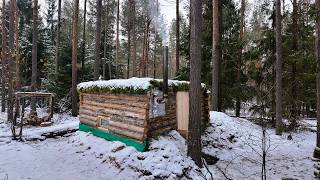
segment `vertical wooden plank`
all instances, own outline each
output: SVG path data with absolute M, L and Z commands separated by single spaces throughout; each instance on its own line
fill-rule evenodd
M 189 115 L 189 93 L 185 91 L 178 91 L 176 97 L 176 108 L 177 118 L 178 130 L 183 132 L 187 132 L 188 131 Z
M 49 99 L 48 102 L 49 100 L 48 104 L 49 112 L 50 121 L 53 116 L 53 97 L 51 94 L 48 99 Z

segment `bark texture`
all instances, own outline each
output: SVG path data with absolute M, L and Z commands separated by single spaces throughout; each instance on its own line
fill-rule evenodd
M 6 106 L 6 84 L 7 78 L 6 80 L 7 75 L 5 70 L 7 66 L 7 59 L 6 61 L 7 55 L 6 57 L 7 51 L 7 42 L 6 38 L 7 34 L 6 29 L 6 17 L 5 4 L 5 0 L 3 0 L 2 9 L 2 52 L 1 56 L 2 60 L 2 76 L 1 81 L 2 85 L 1 100 L 1 111 L 4 112 L 5 112 Z
M 71 87 L 72 95 L 72 114 L 73 116 L 77 116 L 78 112 L 78 109 L 77 104 L 78 100 L 76 88 L 77 84 L 77 61 L 78 35 L 78 26 L 79 8 L 79 0 L 74 0 L 74 12 L 72 24 L 72 89 Z
M 37 70 L 38 72 L 37 63 L 37 49 L 38 31 L 38 0 L 34 0 L 33 3 L 33 26 L 32 45 L 32 70 L 31 85 L 31 89 L 32 91 L 36 91 L 37 87 Z M 32 98 L 31 101 L 31 105 L 32 111 L 35 111 L 36 109 L 36 105 L 35 98 Z
M 221 56 L 219 44 L 220 38 L 220 22 L 219 13 L 219 0 L 212 0 L 213 12 L 212 17 L 213 15 L 213 20 L 212 49 L 212 66 L 213 64 L 212 71 L 212 89 L 211 104 L 212 102 L 211 109 L 214 111 L 218 111 L 219 107 L 219 87 L 220 66 Z
M 55 54 L 56 52 L 55 63 L 55 73 L 56 79 L 58 78 L 59 66 L 59 55 L 60 41 L 60 37 L 61 21 L 61 0 L 58 0 L 58 16 L 57 27 L 56 44 L 56 50 Z
M 86 50 L 85 52 L 86 40 L 86 22 L 87 6 L 87 0 L 85 0 L 84 3 L 84 9 L 83 26 L 83 32 L 82 36 L 83 34 L 82 41 L 82 50 L 81 54 L 82 52 L 81 59 L 81 65 L 82 81 L 86 80 L 85 79 L 85 56 Z
M 118 69 L 119 61 L 120 49 L 119 45 L 120 47 L 119 38 L 119 29 L 120 13 L 120 1 L 118 0 L 117 5 L 117 18 L 116 22 L 117 20 L 116 35 L 116 55 L 115 59 L 116 73 L 115 72 L 116 76 L 116 80 L 118 77 Z
M 281 0 L 276 0 L 276 134 L 281 136 L 282 132 L 282 73 L 283 69 L 282 67 L 283 63 L 282 46 L 281 24 Z
M 102 0 L 97 0 L 97 10 L 96 25 L 95 48 L 95 54 L 94 71 L 94 79 L 97 80 L 99 79 L 101 66 L 100 48 L 101 46 L 101 14 L 102 4 Z
M 180 58 L 179 60 L 180 54 L 180 23 L 179 6 L 179 0 L 176 0 L 176 75 L 178 74 L 180 66 Z
M 14 87 L 13 82 L 14 60 L 15 62 L 14 54 L 15 56 L 15 44 L 14 46 L 15 38 L 15 2 L 16 4 L 15 0 L 11 0 L 10 3 L 10 9 L 9 28 L 9 40 L 10 58 L 8 64 L 8 69 L 7 67 L 8 75 L 8 105 L 7 118 L 9 122 L 13 122 L 13 108 L 14 104 L 13 87 Z
M 316 54 L 317 72 L 316 78 L 317 88 L 317 126 L 317 147 L 319 147 L 320 149 L 320 0 L 316 0 L 316 15 L 317 13 L 316 20 L 316 49 Z
M 190 81 L 189 96 L 190 94 L 189 102 L 190 106 L 189 107 L 189 126 L 188 149 L 188 154 L 195 162 L 199 167 L 202 167 L 201 150 L 201 123 L 199 122 L 201 118 L 201 97 L 202 93 L 201 88 L 201 43 L 202 21 L 202 0 L 190 0 L 191 17 L 190 26 L 191 30 L 190 39 L 190 44 L 193 44 L 190 48 Z
M 245 23 L 245 0 L 241 0 L 240 17 L 240 41 L 241 45 L 239 51 L 238 63 L 237 72 L 237 80 L 239 84 L 238 85 L 240 91 L 241 89 L 241 74 L 242 60 L 243 42 L 244 35 Z M 236 99 L 236 117 L 240 117 L 241 105 L 241 98 L 239 93 L 238 96 Z

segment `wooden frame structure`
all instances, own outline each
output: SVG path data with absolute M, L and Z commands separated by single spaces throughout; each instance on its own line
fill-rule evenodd
M 16 105 L 15 118 L 14 116 L 15 122 L 17 118 L 20 114 L 19 112 L 21 101 L 22 99 L 29 98 L 43 98 L 48 99 L 48 114 L 46 121 L 50 121 L 53 116 L 53 100 L 54 94 L 52 93 L 33 92 L 32 92 L 17 92 L 15 93 L 16 101 Z M 24 114 L 25 104 L 24 100 L 22 103 L 22 108 L 21 113 L 22 117 L 20 118 L 23 118 Z
M 54 95 L 52 93 L 32 92 L 16 92 L 15 95 L 15 101 L 16 99 L 15 107 L 14 120 L 13 120 L 11 129 L 12 129 L 13 138 L 16 139 L 17 137 L 16 132 L 17 122 L 17 118 L 20 117 L 20 121 L 19 126 L 20 127 L 19 134 L 19 139 L 23 138 L 22 137 L 22 132 L 24 121 L 25 102 L 25 98 L 48 98 L 48 113 L 49 115 L 44 118 L 46 122 L 50 121 L 53 116 L 53 99 Z M 20 112 L 20 108 L 21 100 L 23 100 L 22 102 L 21 115 Z

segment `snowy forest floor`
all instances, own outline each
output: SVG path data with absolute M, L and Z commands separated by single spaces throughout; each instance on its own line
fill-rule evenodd
M 152 140 L 149 151 L 141 153 L 119 142 L 110 142 L 86 133 L 79 131 L 52 138 L 47 138 L 43 136 L 50 132 L 56 132 L 70 130 L 76 130 L 79 122 L 77 118 L 73 118 L 67 115 L 54 115 L 54 126 L 42 128 L 33 127 L 25 128 L 23 133 L 26 141 L 22 142 L 11 140 L 11 134 L 10 127 L 4 123 L 5 114 L 0 114 L 0 180 L 5 179 L 13 180 L 28 179 L 36 180 L 45 179 L 49 180 L 68 179 L 86 180 L 91 179 L 186 179 L 210 179 L 211 177 L 206 168 L 199 169 L 187 155 L 187 148 L 185 139 L 179 135 L 176 131 L 172 131 L 167 135 Z M 261 141 L 262 131 L 260 126 L 256 125 L 245 119 L 232 118 L 223 113 L 211 112 L 211 124 L 202 137 L 204 153 L 218 159 L 217 163 L 208 166 L 214 179 L 261 179 Z M 314 121 L 303 121 L 303 127 L 296 132 L 291 134 L 292 140 L 287 139 L 289 134 L 285 134 L 281 137 L 274 135 L 274 129 L 267 129 L 267 143 L 268 149 L 266 166 L 268 179 L 292 178 L 297 179 L 314 179 L 314 164 L 312 157 L 317 135 L 314 131 Z

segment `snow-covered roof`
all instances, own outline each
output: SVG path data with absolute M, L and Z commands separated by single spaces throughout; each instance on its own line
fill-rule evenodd
M 152 88 L 158 88 L 162 87 L 162 83 L 163 81 L 162 79 L 144 78 L 138 78 L 132 77 L 134 78 L 126 79 L 122 79 L 104 80 L 92 81 L 80 83 L 77 87 L 78 91 L 83 92 L 111 92 L 132 93 L 143 94 L 147 92 Z M 168 87 L 174 89 L 184 90 L 188 90 L 189 85 L 189 81 L 168 80 Z

